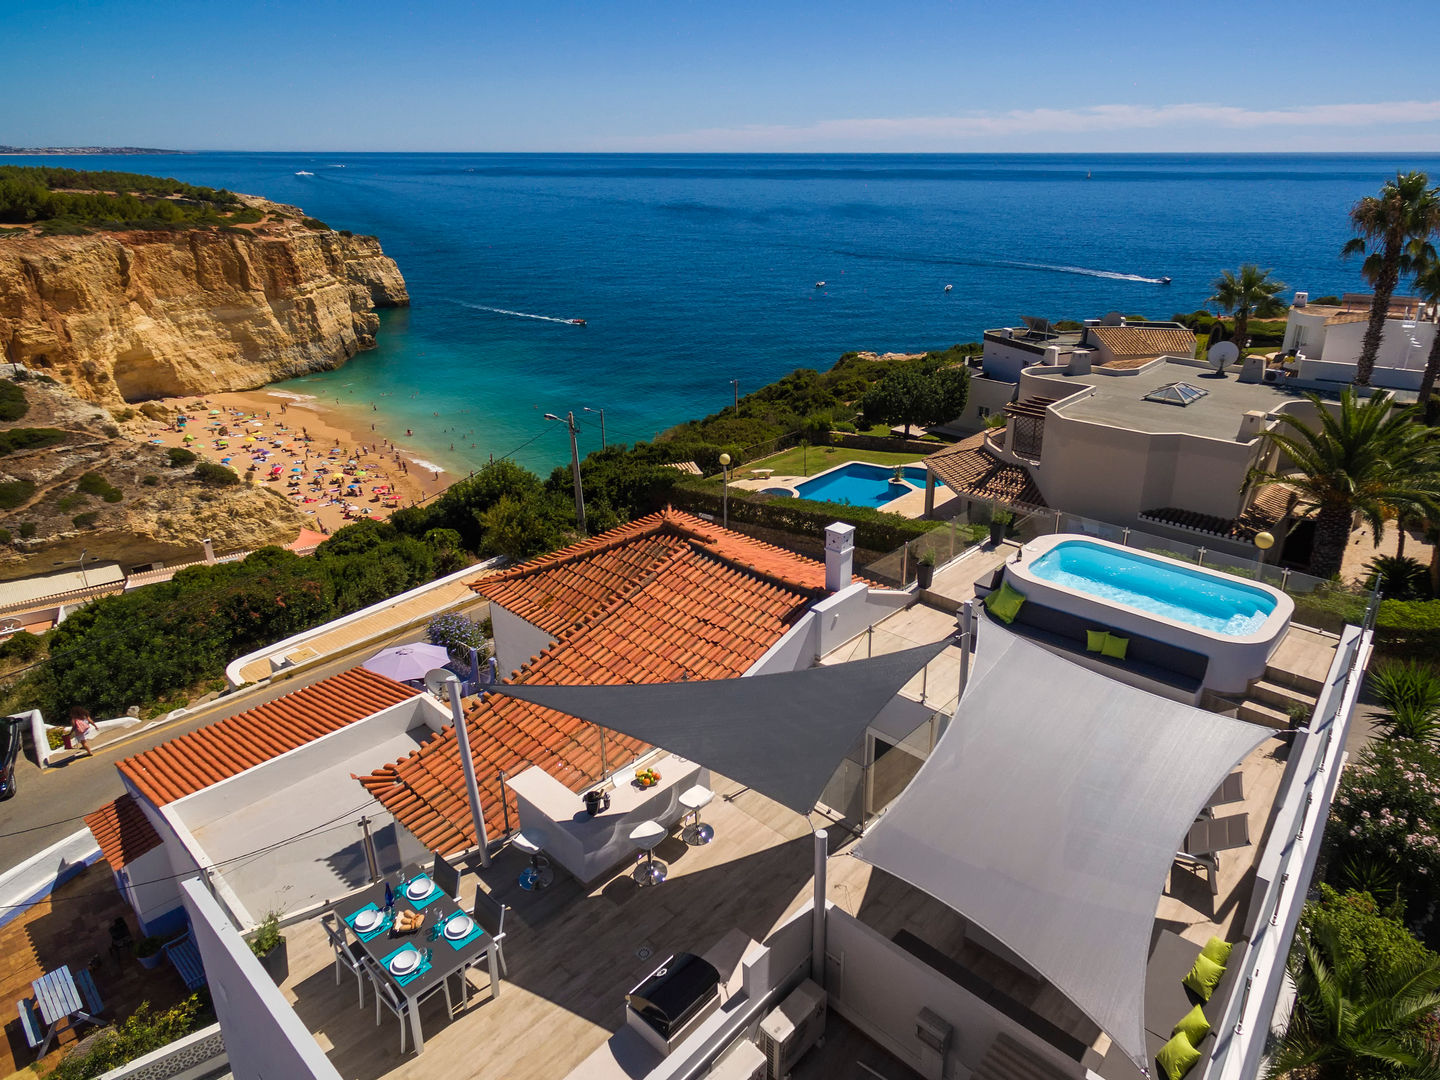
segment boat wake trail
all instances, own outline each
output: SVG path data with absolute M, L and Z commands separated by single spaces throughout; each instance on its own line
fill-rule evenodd
M 538 320 L 568 325 L 574 324 L 575 320 L 538 314 L 529 313 L 497 308 L 456 300 L 455 303 L 471 309 L 514 317 Z
M 975 257 L 951 257 L 904 253 L 876 253 L 851 250 L 837 250 L 835 254 L 854 258 L 904 262 L 932 265 L 949 265 L 1031 270 L 1044 272 L 1072 274 L 1121 281 L 1154 284 L 1166 284 L 1163 278 L 1081 267 L 1065 264 L 1048 264 L 1016 260 Z

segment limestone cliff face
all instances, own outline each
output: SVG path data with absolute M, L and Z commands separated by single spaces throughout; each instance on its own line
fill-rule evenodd
M 404 278 L 375 238 L 306 228 L 297 209 L 251 199 L 268 217 L 255 228 L 0 238 L 0 357 L 56 379 L 86 400 L 114 406 L 161 397 L 244 389 L 339 365 L 373 343 L 379 321 L 374 308 L 409 304 Z

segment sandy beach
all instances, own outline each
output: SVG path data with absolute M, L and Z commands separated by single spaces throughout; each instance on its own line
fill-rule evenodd
M 250 471 L 254 481 L 284 493 L 301 511 L 314 517 L 313 531 L 326 534 L 362 518 L 383 519 L 396 509 L 415 504 L 453 482 L 456 477 L 404 448 L 405 431 L 389 432 L 379 415 L 368 425 L 355 416 L 301 395 L 266 388 L 166 399 L 156 403 L 186 418 L 183 423 L 144 422 L 152 443 L 189 449 L 211 462 L 227 464 L 243 477 Z

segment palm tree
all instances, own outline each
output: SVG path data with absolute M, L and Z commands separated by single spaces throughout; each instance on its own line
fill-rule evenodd
M 1284 315 L 1287 310 L 1286 304 L 1277 297 L 1286 287 L 1285 283 L 1270 278 L 1271 270 L 1262 270 L 1254 264 L 1243 264 L 1237 272 L 1225 271 L 1211 284 L 1215 294 L 1206 302 L 1234 315 L 1235 329 L 1231 339 L 1243 355 L 1249 341 L 1247 324 L 1251 318 L 1274 318 Z
M 1263 484 L 1285 483 L 1299 491 L 1301 501 L 1315 508 L 1315 541 L 1312 553 L 1312 571 L 1323 578 L 1340 572 L 1354 514 L 1360 513 L 1371 526 L 1377 541 L 1382 536 L 1386 518 L 1393 507 L 1413 508 L 1432 520 L 1440 520 L 1440 431 L 1416 422 L 1417 408 L 1394 405 L 1389 394 L 1381 392 L 1362 400 L 1348 387 L 1341 395 L 1338 413 L 1331 411 L 1317 394 L 1306 394 L 1318 415 L 1309 423 L 1289 414 L 1280 414 L 1278 426 L 1265 432 L 1262 438 L 1282 452 L 1284 472 L 1254 469 L 1248 479 Z
M 1433 744 L 1440 738 L 1440 671 L 1422 661 L 1401 661 L 1392 659 L 1375 664 L 1369 671 L 1370 688 L 1382 708 L 1376 723 L 1387 740 L 1405 740 Z
M 1429 187 L 1429 178 L 1424 172 L 1397 173 L 1395 181 L 1387 181 L 1378 196 L 1367 196 L 1353 206 L 1349 216 L 1357 234 L 1342 247 L 1343 256 L 1366 255 L 1361 271 L 1375 292 L 1356 372 L 1355 384 L 1369 386 L 1381 341 L 1391 297 L 1402 275 L 1413 272 L 1414 264 L 1412 244 L 1417 240 L 1422 241 L 1440 226 L 1440 193 Z
M 1421 252 L 1415 266 L 1414 288 L 1424 303 L 1431 307 L 1436 321 L 1435 329 L 1419 389 L 1418 403 L 1425 415 L 1426 423 L 1434 424 L 1437 417 L 1437 407 L 1432 398 L 1437 376 L 1440 372 L 1440 261 L 1431 249 L 1427 254 Z
M 1288 970 L 1297 992 L 1294 1010 L 1266 1074 L 1271 1080 L 1288 1075 L 1315 1080 L 1345 1080 L 1389 1076 L 1411 1080 L 1440 1080 L 1440 1052 L 1425 1043 L 1422 1025 L 1440 1005 L 1440 960 L 1435 957 L 1400 963 L 1388 969 L 1366 962 L 1365 958 L 1346 954 L 1331 926 L 1316 926 L 1293 951 Z

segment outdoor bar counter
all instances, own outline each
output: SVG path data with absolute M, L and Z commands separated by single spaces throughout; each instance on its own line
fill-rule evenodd
M 630 766 L 593 786 L 610 793 L 611 807 L 593 817 L 586 811 L 582 793 L 574 792 L 538 767 L 532 767 L 505 781 L 517 797 L 521 829 L 542 831 L 546 836 L 544 853 L 582 882 L 589 884 L 623 861 L 640 853 L 628 835 L 642 821 L 653 820 L 669 829 L 685 812 L 678 802 L 680 794 L 696 784 L 710 785 L 710 771 L 693 762 L 668 753 L 635 763 L 658 771 L 662 780 L 650 788 L 640 788 L 632 782 L 635 769 Z

